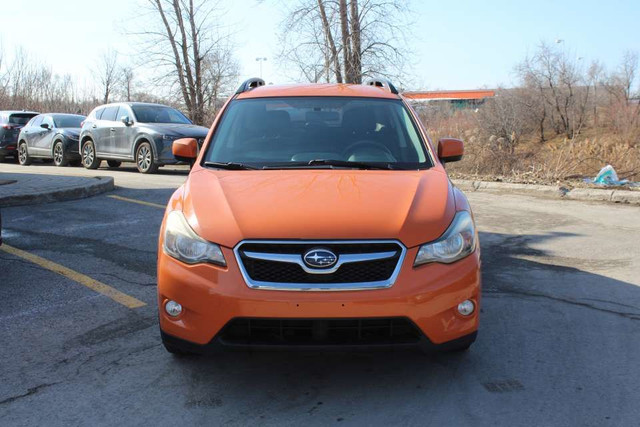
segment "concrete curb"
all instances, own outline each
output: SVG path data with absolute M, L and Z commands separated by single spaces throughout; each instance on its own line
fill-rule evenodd
M 49 191 L 25 193 L 26 194 L 0 196 L 0 207 L 5 207 L 29 205 L 39 204 L 86 198 L 99 194 L 114 190 L 115 186 L 113 177 L 88 177 L 93 181 L 88 184 L 81 184 L 74 186 Z
M 602 201 L 607 202 L 640 205 L 640 191 L 627 190 L 607 189 L 576 188 L 572 189 L 560 186 L 493 182 L 462 180 L 453 179 L 453 183 L 462 190 L 471 191 L 503 192 L 530 195 L 543 197 L 558 198 L 585 201 Z

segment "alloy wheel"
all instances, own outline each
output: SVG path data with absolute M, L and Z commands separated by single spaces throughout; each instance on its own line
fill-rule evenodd
M 60 165 L 63 161 L 64 159 L 64 155 L 63 148 L 61 143 L 57 143 L 54 148 L 54 162 L 56 165 Z
M 143 171 L 147 171 L 151 165 L 152 160 L 151 155 L 151 151 L 147 145 L 143 145 L 139 148 L 137 158 L 137 162 L 139 169 Z
M 18 150 L 19 162 L 21 163 L 25 163 L 27 160 L 27 149 L 26 144 L 22 143 L 24 144 L 20 144 Z
M 91 143 L 86 143 L 83 148 L 83 160 L 84 164 L 86 167 L 90 167 L 94 160 L 94 155 L 93 148 Z

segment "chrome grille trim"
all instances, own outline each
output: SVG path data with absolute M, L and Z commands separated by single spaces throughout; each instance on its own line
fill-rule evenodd
M 305 291 L 350 291 L 383 289 L 392 287 L 399 274 L 406 255 L 407 248 L 398 240 L 243 240 L 233 249 L 236 260 L 246 285 L 251 289 L 266 290 Z M 328 245 L 371 244 L 394 244 L 398 245 L 398 251 L 378 252 L 355 254 L 339 254 L 337 264 L 329 269 L 310 270 L 304 263 L 301 254 L 290 254 L 255 252 L 241 252 L 245 257 L 262 260 L 278 262 L 284 262 L 298 264 L 306 273 L 315 274 L 328 274 L 336 272 L 340 266 L 349 263 L 382 260 L 394 257 L 400 252 L 396 266 L 391 275 L 388 279 L 381 281 L 338 283 L 287 283 L 258 281 L 251 278 L 245 268 L 240 252 L 243 244 L 256 244 L 295 245 Z

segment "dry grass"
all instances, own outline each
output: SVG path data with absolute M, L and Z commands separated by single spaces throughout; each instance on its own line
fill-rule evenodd
M 499 179 L 517 182 L 562 182 L 580 181 L 584 178 L 593 178 L 603 166 L 610 164 L 615 168 L 620 179 L 640 181 L 640 139 L 637 133 L 630 136 L 628 132 L 622 135 L 612 128 L 586 129 L 573 139 L 569 140 L 562 136 L 558 136 L 541 144 L 534 135 L 525 136 L 516 146 L 507 139 L 486 134 L 476 119 L 473 110 L 462 111 L 427 115 L 423 116 L 431 137 L 435 143 L 438 138 L 446 136 L 460 138 L 465 141 L 465 155 L 462 161 L 449 165 L 448 170 L 455 176 L 491 180 Z

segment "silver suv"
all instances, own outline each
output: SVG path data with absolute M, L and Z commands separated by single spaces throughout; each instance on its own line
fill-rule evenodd
M 174 140 L 182 138 L 195 138 L 201 145 L 208 132 L 208 128 L 195 125 L 179 111 L 168 106 L 148 103 L 128 102 L 103 105 L 96 108 L 89 114 L 83 124 L 80 135 L 79 146 L 83 167 L 97 170 L 102 160 L 107 160 L 109 167 L 118 167 L 124 161 L 135 162 L 140 173 L 155 173 L 160 166 L 179 162 L 172 154 L 172 145 Z

